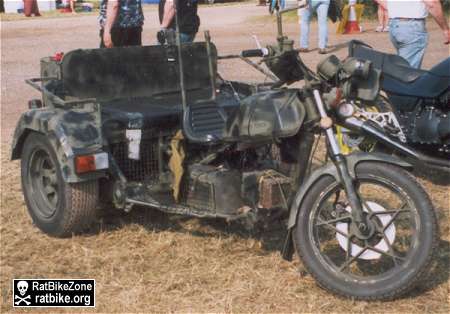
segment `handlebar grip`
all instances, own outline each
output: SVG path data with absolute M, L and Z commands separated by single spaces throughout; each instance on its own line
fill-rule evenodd
M 241 55 L 244 57 L 263 57 L 264 55 L 262 49 L 252 49 L 248 50 L 245 50 L 241 52 Z

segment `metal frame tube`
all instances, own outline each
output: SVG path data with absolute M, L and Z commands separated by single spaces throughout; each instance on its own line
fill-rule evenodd
M 215 101 L 217 95 L 216 91 L 216 87 L 214 73 L 214 69 L 212 57 L 211 40 L 210 34 L 209 31 L 204 31 L 206 45 L 208 58 L 208 62 L 210 78 L 210 82 L 212 91 L 211 97 L 211 101 Z
M 180 87 L 181 91 L 182 101 L 183 110 L 185 111 L 187 108 L 187 99 L 185 85 L 184 70 L 182 54 L 181 43 L 181 36 L 179 27 L 178 8 L 179 0 L 175 0 L 174 3 L 175 10 L 176 32 L 176 43 L 178 51 L 180 79 Z

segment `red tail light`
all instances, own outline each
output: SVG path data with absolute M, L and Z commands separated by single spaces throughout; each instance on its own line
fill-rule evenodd
M 95 159 L 96 158 L 92 155 L 89 155 L 85 156 L 77 156 L 75 162 L 76 172 L 80 174 L 83 173 L 94 171 L 96 170 Z
M 76 156 L 75 161 L 75 167 L 76 173 L 80 174 L 109 168 L 109 163 L 108 154 L 103 152 L 104 153 L 99 153 L 91 155 Z
M 53 60 L 59 62 L 61 61 L 64 55 L 64 53 L 62 52 L 58 52 L 60 53 L 55 53 L 54 57 L 53 55 Z

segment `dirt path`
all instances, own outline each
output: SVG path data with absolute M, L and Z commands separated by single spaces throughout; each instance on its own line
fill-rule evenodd
M 17 120 L 22 112 L 26 110 L 28 100 L 40 96 L 24 83 L 24 79 L 39 76 L 39 59 L 56 52 L 98 47 L 98 30 L 96 16 L 78 16 L 74 17 L 12 21 L 1 23 L 1 123 L 2 151 L 0 231 L 0 298 L 1 312 L 11 311 L 11 278 L 97 278 L 97 311 L 106 313 L 115 312 L 339 312 L 347 313 L 392 312 L 448 312 L 448 282 L 449 278 L 448 221 L 449 192 L 447 187 L 422 180 L 431 196 L 440 218 L 443 235 L 435 269 L 420 291 L 394 302 L 378 303 L 354 302 L 337 298 L 318 288 L 313 279 L 303 271 L 299 260 L 292 263 L 282 261 L 278 253 L 284 237 L 284 230 L 273 228 L 262 234 L 246 233 L 221 221 L 209 221 L 164 215 L 155 211 L 137 209 L 128 214 L 114 212 L 99 223 L 96 229 L 85 235 L 63 240 L 47 237 L 33 226 L 25 207 L 20 186 L 19 162 L 9 162 L 9 143 Z M 266 14 L 267 8 L 245 3 L 245 5 L 201 7 L 202 29 L 210 29 L 213 40 L 222 54 L 234 53 L 255 47 L 251 35 L 256 33 L 265 44 L 274 40 L 275 26 L 270 20 L 252 18 Z M 386 34 L 378 34 L 373 31 L 375 23 L 364 23 L 367 32 L 356 36 L 336 36 L 332 25 L 330 45 L 338 46 L 353 38 L 365 41 L 381 50 L 392 51 L 392 47 Z M 428 68 L 449 55 L 448 47 L 441 45 L 441 35 L 432 21 L 429 25 L 431 36 L 424 66 Z M 229 61 L 220 64 L 220 70 L 224 76 L 244 80 L 259 80 L 263 78 L 249 67 L 239 62 Z M 144 32 L 144 44 L 152 44 L 158 27 L 155 8 L 147 8 Z M 322 57 L 315 52 L 302 55 L 306 63 L 313 68 Z M 298 43 L 298 24 L 286 25 L 286 33 Z M 311 48 L 316 47 L 317 31 L 313 25 L 311 37 Z M 346 47 L 335 51 L 340 58 L 347 56 Z

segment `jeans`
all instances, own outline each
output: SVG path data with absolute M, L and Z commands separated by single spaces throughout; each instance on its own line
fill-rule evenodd
M 420 69 L 427 45 L 428 41 L 428 34 L 426 29 L 425 20 L 404 20 L 392 19 L 389 21 L 390 33 L 390 38 L 392 43 L 397 50 L 397 54 L 407 60 L 412 67 Z
M 181 44 L 182 43 L 192 43 L 194 41 L 196 34 L 192 34 L 180 33 Z
M 308 7 L 302 10 L 301 18 L 300 41 L 300 48 L 308 48 L 309 35 L 310 29 L 310 24 L 311 18 L 314 12 L 317 12 L 318 17 L 319 33 L 319 49 L 325 49 L 327 45 L 328 39 L 328 27 L 327 23 L 328 9 L 330 4 L 330 0 L 308 0 Z

